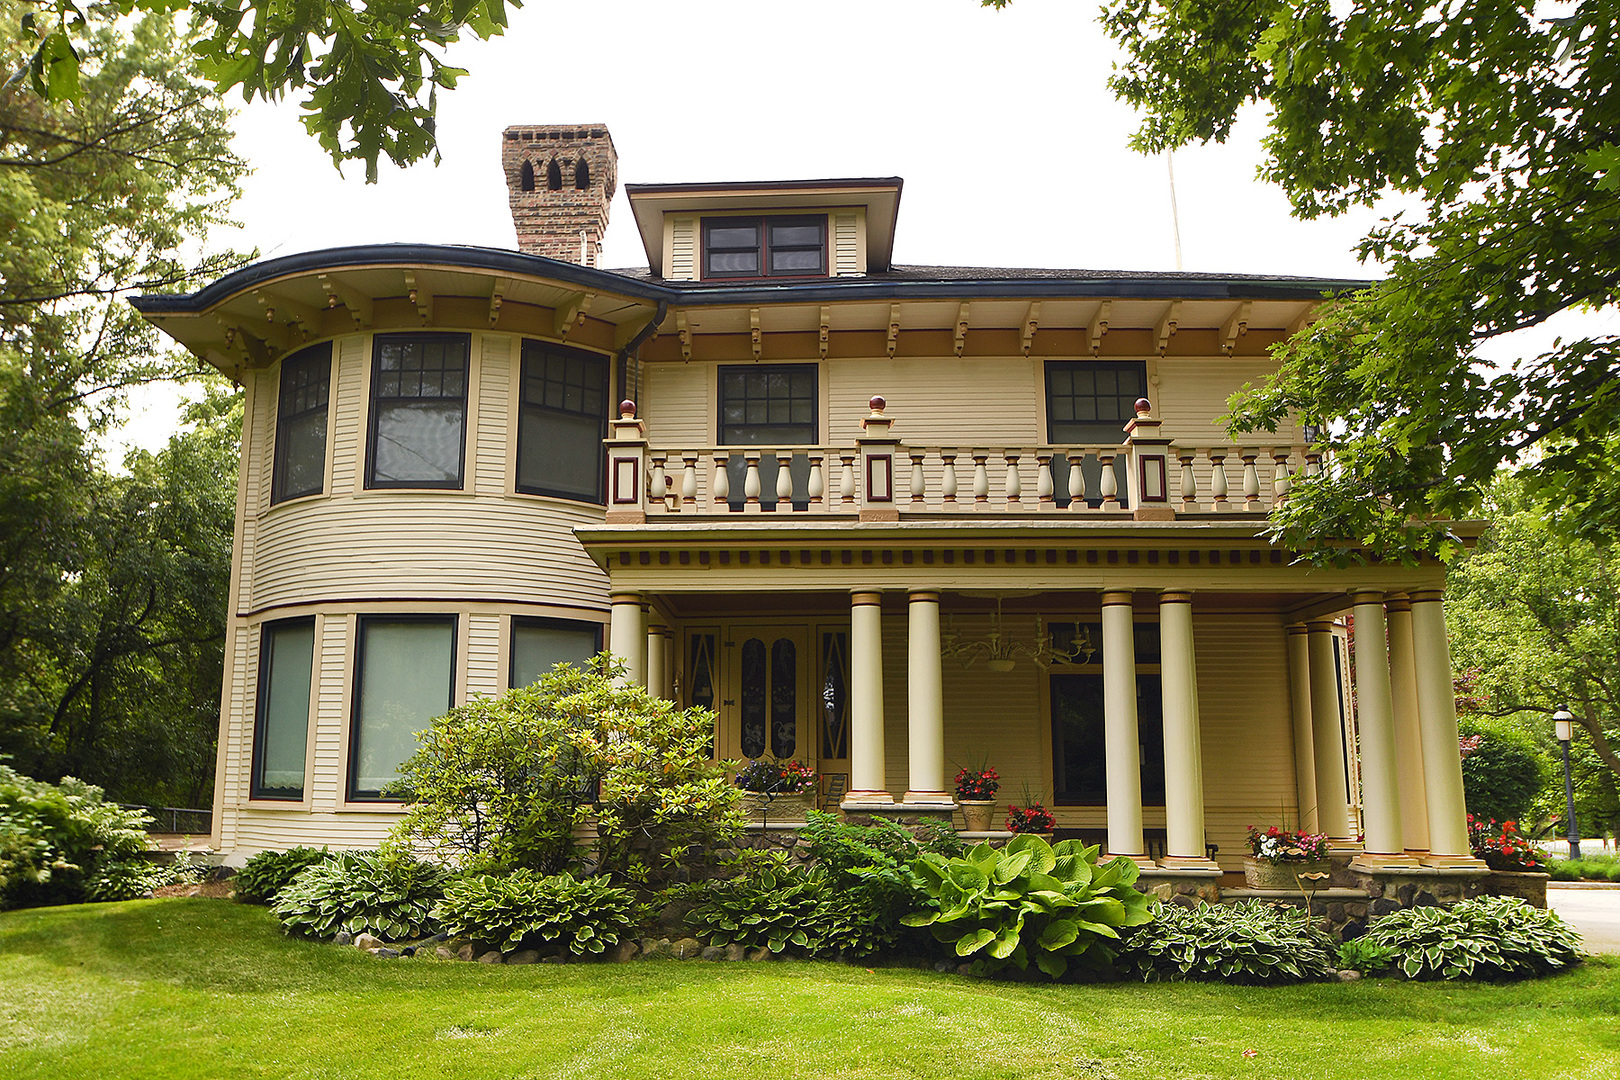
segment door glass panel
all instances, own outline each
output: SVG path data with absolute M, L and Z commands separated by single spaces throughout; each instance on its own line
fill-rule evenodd
M 825 663 L 821 686 L 822 732 L 822 759 L 843 760 L 849 756 L 849 710 L 847 664 L 847 635 L 843 633 L 823 633 L 823 652 Z
M 714 634 L 692 634 L 690 640 L 689 706 L 713 710 L 715 705 L 713 657 L 715 641 Z M 715 758 L 716 744 L 715 733 L 711 730 L 708 748 L 708 757 Z
M 771 707 L 772 718 L 771 731 L 772 753 L 779 758 L 791 757 L 795 753 L 797 738 L 797 679 L 796 648 L 793 641 L 783 637 L 773 643 L 771 653 L 772 676 Z
M 740 748 L 743 756 L 752 759 L 763 757 L 767 748 L 767 686 L 768 672 L 767 651 L 764 642 L 757 638 L 751 638 L 744 642 L 741 652 L 741 682 L 739 706 L 740 732 Z

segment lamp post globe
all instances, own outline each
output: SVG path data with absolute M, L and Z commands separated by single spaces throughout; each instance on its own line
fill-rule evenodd
M 1580 836 L 1575 810 L 1570 759 L 1570 746 L 1573 735 L 1573 716 L 1564 705 L 1559 705 L 1554 712 L 1555 737 L 1561 745 L 1565 783 L 1569 858 L 1580 859 Z

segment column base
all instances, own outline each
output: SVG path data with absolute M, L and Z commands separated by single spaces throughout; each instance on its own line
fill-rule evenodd
M 1140 869 L 1147 870 L 1156 869 L 1160 866 L 1151 857 L 1144 853 L 1137 854 L 1133 853 L 1123 853 L 1107 852 L 1101 858 L 1103 864 L 1117 858 L 1124 858 L 1135 862 Z
M 950 794 L 942 791 L 907 791 L 904 795 L 902 802 L 908 807 L 931 810 L 942 809 L 954 812 L 956 808 L 955 800 Z
M 1470 870 L 1476 870 L 1482 873 L 1488 872 L 1489 868 L 1484 861 L 1470 855 L 1442 855 L 1430 853 L 1421 860 L 1421 866 L 1431 868 Z
M 889 807 L 895 805 L 892 793 L 885 791 L 852 790 L 846 793 L 840 804 L 841 810 L 860 812 L 875 807 Z
M 1158 868 L 1170 871 L 1199 871 L 1220 874 L 1221 870 L 1218 864 L 1213 860 L 1205 856 L 1179 856 L 1167 855 L 1158 862 Z
M 1421 865 L 1420 860 L 1405 853 L 1378 853 L 1363 851 L 1349 861 L 1347 868 L 1353 871 L 1373 873 L 1384 870 L 1415 868 Z

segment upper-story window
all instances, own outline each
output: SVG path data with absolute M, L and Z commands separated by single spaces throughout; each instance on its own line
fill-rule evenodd
M 1134 402 L 1147 394 L 1145 362 L 1053 361 L 1046 364 L 1046 385 L 1049 441 L 1055 445 L 1091 443 L 1113 445 L 1123 442 L 1125 423 L 1135 417 Z
M 469 355 L 469 337 L 463 333 L 377 334 L 374 343 L 366 487 L 371 488 L 403 487 L 460 489 L 463 485 Z
M 522 383 L 518 436 L 516 488 L 521 492 L 603 503 L 604 449 L 609 372 L 607 357 L 537 341 L 524 341 L 522 349 Z
M 703 278 L 815 277 L 828 275 L 825 215 L 791 216 L 705 218 L 703 222 Z
M 272 503 L 322 492 L 324 488 L 328 405 L 333 346 L 329 342 L 303 350 L 284 359 L 281 364 L 271 495 Z
M 814 444 L 817 440 L 817 366 L 813 364 L 724 366 L 719 369 L 719 442 L 725 445 L 748 444 L 774 446 Z

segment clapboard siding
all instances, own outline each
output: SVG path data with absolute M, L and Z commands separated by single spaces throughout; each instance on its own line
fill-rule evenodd
M 254 854 L 263 851 L 283 851 L 295 846 L 327 847 L 334 850 L 370 850 L 378 847 L 397 822 L 401 812 L 334 813 L 315 811 L 280 811 L 254 808 L 242 811 L 238 819 L 236 843 L 227 859 L 228 865 L 239 866 Z
M 476 442 L 472 472 L 473 491 L 484 496 L 505 493 L 508 483 L 508 463 L 512 458 L 514 440 L 509 429 L 512 384 L 514 375 L 514 341 L 505 335 L 482 334 Z
M 1158 383 L 1156 404 L 1163 423 L 1164 436 L 1203 445 L 1226 442 L 1227 436 L 1218 418 L 1226 413 L 1230 396 L 1247 383 L 1258 384 L 1263 377 L 1276 370 L 1276 364 L 1267 358 L 1166 358 L 1157 360 Z M 1297 438 L 1293 424 L 1281 424 L 1277 433 L 1261 436 L 1268 444 L 1274 441 L 1286 444 Z
M 475 613 L 470 616 L 467 643 L 466 697 L 499 695 L 506 687 L 506 674 L 500 670 L 501 644 L 503 629 L 510 621 L 509 617 L 495 614 Z
M 876 358 L 829 360 L 825 366 L 828 440 L 835 446 L 851 446 L 861 431 L 860 423 L 869 413 L 868 400 L 875 395 L 886 398 L 888 415 L 895 421 L 894 434 L 903 444 L 935 446 L 1032 446 L 1042 441 L 1039 422 L 1042 387 L 1038 361 L 1020 357 L 961 360 L 953 358 L 898 359 Z
M 311 786 L 311 805 L 317 811 L 333 811 L 338 806 L 346 777 L 344 754 L 349 723 L 350 661 L 350 641 L 354 631 L 355 620 L 343 614 L 331 614 L 322 618 L 318 657 L 317 681 L 314 691 L 317 696 L 314 765 L 309 782 Z
M 715 363 L 694 363 L 688 364 L 646 364 L 642 376 L 642 400 L 638 402 L 638 413 L 646 420 L 649 443 L 660 448 L 697 447 L 712 445 L 716 439 L 717 375 Z

